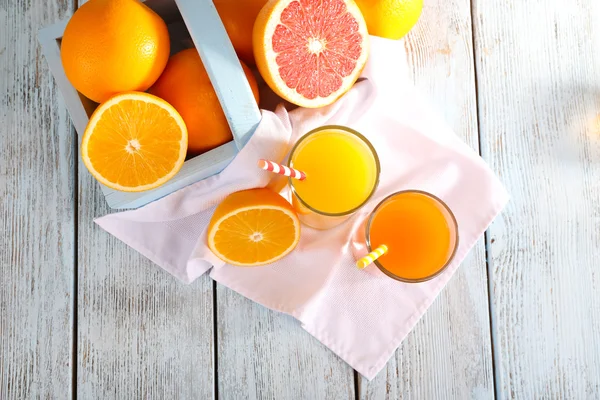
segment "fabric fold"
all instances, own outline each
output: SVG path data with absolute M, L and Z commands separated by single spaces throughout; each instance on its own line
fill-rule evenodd
M 371 37 L 371 56 L 361 78 L 348 93 L 332 105 L 319 109 L 296 109 L 289 111 L 281 104 L 274 112 L 262 109 L 262 120 L 256 132 L 245 147 L 221 173 L 185 188 L 140 209 L 112 214 L 96 219 L 98 225 L 144 255 L 181 281 L 188 283 L 209 271 L 211 278 L 265 307 L 294 316 L 305 329 L 368 379 L 374 378 L 437 296 L 473 246 L 508 201 L 508 194 L 482 158 L 457 137 L 406 78 L 403 42 Z M 260 157 L 284 163 L 291 147 L 302 135 L 314 128 L 330 124 L 344 125 L 359 131 L 371 141 L 379 156 L 382 168 L 379 188 L 371 200 L 348 221 L 332 230 L 318 231 L 303 225 L 300 242 L 295 250 L 283 259 L 269 265 L 255 268 L 240 268 L 225 264 L 211 253 L 206 244 L 206 228 L 216 205 L 232 192 L 255 187 L 270 187 L 289 199 L 286 178 L 258 169 L 255 165 Z M 455 259 L 444 273 L 430 281 L 418 284 L 407 284 L 390 279 L 373 266 L 361 271 L 354 266 L 354 259 L 367 253 L 359 239 L 366 219 L 378 202 L 392 193 L 406 189 L 418 189 L 428 191 L 444 200 L 456 216 L 459 227 L 459 246 Z

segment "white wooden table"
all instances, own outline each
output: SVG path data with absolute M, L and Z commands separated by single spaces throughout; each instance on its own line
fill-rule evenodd
M 229 399 L 436 399 L 441 398 L 600 399 L 600 0 L 425 0 L 424 15 L 405 43 L 415 82 L 428 95 L 458 133 L 489 163 L 513 196 L 509 205 L 473 250 L 462 267 L 377 378 L 369 383 L 304 331 L 293 319 L 266 309 L 203 277 L 186 287 L 93 224 L 92 219 L 108 212 L 98 186 L 80 163 L 74 134 L 61 97 L 50 75 L 35 37 L 38 28 L 73 14 L 77 0 L 0 0 L 0 219 L 2 238 L 0 257 L 0 399 L 68 398 Z

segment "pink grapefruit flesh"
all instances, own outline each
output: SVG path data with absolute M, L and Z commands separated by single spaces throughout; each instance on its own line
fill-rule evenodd
M 353 0 L 271 0 L 262 9 L 255 23 L 253 36 L 255 56 L 260 73 L 271 88 L 281 97 L 295 104 L 305 107 L 321 107 L 332 103 L 349 90 L 359 76 L 366 62 L 368 55 L 368 35 L 366 25 L 361 13 Z

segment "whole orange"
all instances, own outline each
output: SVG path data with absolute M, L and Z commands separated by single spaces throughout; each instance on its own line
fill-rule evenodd
M 170 41 L 166 24 L 156 13 L 138 0 L 90 0 L 78 9 L 73 15 L 67 25 L 61 43 L 61 58 L 67 78 L 78 91 L 93 101 L 101 103 L 117 93 L 132 91 L 145 91 L 158 79 L 168 61 L 170 50 Z
M 151 93 L 167 101 L 179 112 L 186 124 L 188 131 L 188 155 L 198 155 L 233 140 L 231 131 L 221 105 L 197 50 L 192 48 L 181 51 L 171 57 L 163 73 L 153 87 L 149 88 Z M 252 72 L 242 61 L 241 63 L 257 103 L 259 99 L 258 85 Z
M 230 39 L 239 57 L 248 64 L 254 65 L 254 60 L 252 38 L 253 25 L 262 7 L 266 4 L 268 0 L 213 0 L 214 4 L 224 25 Z

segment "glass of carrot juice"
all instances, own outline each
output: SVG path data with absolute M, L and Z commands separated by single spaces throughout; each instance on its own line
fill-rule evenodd
M 451 262 L 456 252 L 459 242 L 457 221 L 449 207 L 441 200 L 430 193 L 414 190 L 408 190 L 395 193 L 387 197 L 379 203 L 367 219 L 365 235 L 366 247 L 369 255 L 358 261 L 364 263 L 362 268 L 369 263 L 374 263 L 383 273 L 396 280 L 411 283 L 423 282 L 438 276 Z
M 307 178 L 301 180 L 289 178 L 289 183 L 292 193 L 292 203 L 300 219 L 305 225 L 321 230 L 335 227 L 349 218 L 371 198 L 379 183 L 380 165 L 376 151 L 370 142 L 358 132 L 347 127 L 336 125 L 328 125 L 314 129 L 303 136 L 295 145 L 290 153 L 288 166 L 304 172 Z

